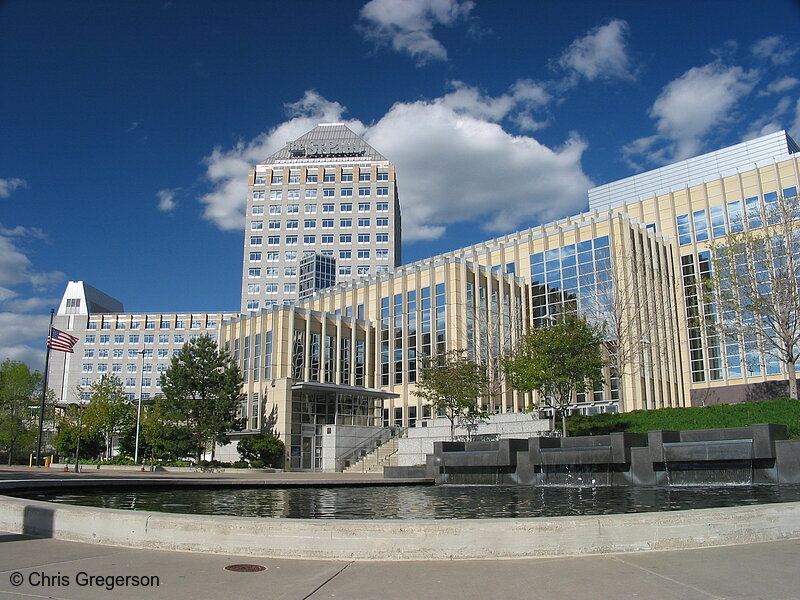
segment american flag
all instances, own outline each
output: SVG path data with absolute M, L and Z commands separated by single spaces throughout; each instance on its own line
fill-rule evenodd
M 73 349 L 72 349 L 79 339 L 78 338 L 67 333 L 51 327 L 51 332 L 47 342 L 47 347 L 51 349 L 65 352 L 74 353 Z

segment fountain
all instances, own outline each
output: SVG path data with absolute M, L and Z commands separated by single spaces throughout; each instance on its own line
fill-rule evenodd
M 651 431 L 646 434 L 626 433 L 567 438 L 536 437 L 527 439 L 507 439 L 488 442 L 438 442 L 424 467 L 395 467 L 385 469 L 385 477 L 427 477 L 435 479 L 436 483 L 511 484 L 539 486 L 628 486 L 745 485 L 771 483 L 800 483 L 800 440 L 787 440 L 786 425 L 759 424 L 746 427 L 685 431 Z

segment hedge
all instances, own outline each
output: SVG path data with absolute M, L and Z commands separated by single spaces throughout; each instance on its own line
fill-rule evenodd
M 624 413 L 606 413 L 585 416 L 581 415 L 569 417 L 567 425 L 570 436 L 596 435 L 617 432 L 646 432 L 652 430 L 689 430 L 747 426 L 760 423 L 774 423 L 787 425 L 789 439 L 800 439 L 800 401 L 785 398 L 748 402 L 737 404 L 724 404 L 701 407 L 671 408 L 652 410 L 640 410 Z

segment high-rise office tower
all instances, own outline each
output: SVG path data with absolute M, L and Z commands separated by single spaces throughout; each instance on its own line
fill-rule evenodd
M 394 166 L 364 140 L 341 123 L 321 124 L 272 155 L 250 172 L 244 244 L 241 305 L 242 311 L 255 311 L 272 305 L 297 302 L 299 298 L 299 267 L 302 257 L 316 254 L 336 259 L 336 283 L 384 272 L 400 264 L 401 223 Z

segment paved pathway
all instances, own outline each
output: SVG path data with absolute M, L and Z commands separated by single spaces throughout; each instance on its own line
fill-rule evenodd
M 695 550 L 604 555 L 583 557 L 488 561 L 358 562 L 292 560 L 125 549 L 0 533 L 0 598 L 117 599 L 223 600 L 266 598 L 273 600 L 410 600 L 560 599 L 579 600 L 698 600 L 721 599 L 797 600 L 800 596 L 800 540 L 795 540 Z M 265 571 L 246 573 L 228 572 L 224 567 L 238 563 L 257 564 L 267 567 Z M 132 577 L 124 584 L 125 576 L 151 577 L 151 585 L 134 587 Z M 107 589 L 114 580 L 98 580 L 97 576 L 122 579 L 115 589 Z M 93 585 L 85 585 L 89 576 L 94 576 Z

